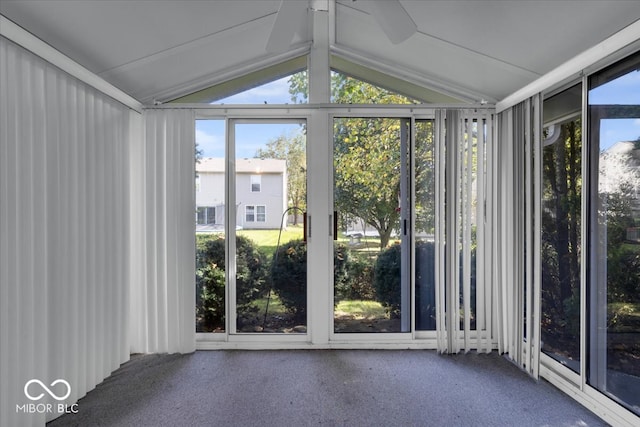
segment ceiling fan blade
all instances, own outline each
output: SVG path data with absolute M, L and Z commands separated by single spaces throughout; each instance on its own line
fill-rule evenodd
M 383 31 L 393 44 L 398 44 L 404 41 L 413 35 L 417 30 L 417 25 L 402 5 L 399 0 L 386 0 L 384 1 L 373 1 L 363 2 L 369 10 L 371 14 L 378 23 Z
M 273 27 L 266 45 L 266 51 L 272 53 L 278 53 L 285 52 L 289 47 L 296 32 L 300 26 L 300 22 L 305 19 L 308 5 L 308 1 L 290 1 L 282 0 L 275 19 Z

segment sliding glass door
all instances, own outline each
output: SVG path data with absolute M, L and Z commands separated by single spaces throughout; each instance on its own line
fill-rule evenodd
M 195 123 L 197 136 L 195 189 L 196 195 L 195 219 L 196 223 L 196 332 L 227 332 L 233 334 L 261 333 L 302 334 L 306 332 L 307 280 L 306 243 L 304 225 L 306 209 L 306 139 L 304 121 L 296 120 L 229 119 L 225 120 L 199 120 Z
M 640 414 L 640 302 L 640 130 L 640 70 L 640 53 L 628 60 L 604 70 L 590 78 L 588 100 L 591 187 L 590 225 L 593 232 L 590 243 L 589 308 L 589 384 L 623 404 L 636 413 Z
M 580 258 L 582 250 L 581 240 L 582 178 L 582 134 L 581 129 L 582 85 L 578 84 L 544 101 L 545 126 L 542 158 L 541 261 L 542 280 L 541 323 L 542 351 L 574 371 L 580 373 L 580 355 L 581 265 Z
M 434 282 L 435 236 L 435 160 L 433 130 L 433 120 L 413 120 L 401 118 L 361 117 L 335 117 L 333 123 L 333 172 L 334 304 L 333 327 L 334 333 L 379 333 L 410 332 L 412 328 L 412 305 L 416 306 L 415 315 L 417 330 L 435 330 L 435 287 Z
M 396 118 L 335 118 L 333 123 L 334 129 L 334 168 L 333 172 L 334 228 L 334 332 L 407 332 L 410 328 L 409 236 L 408 173 L 408 149 L 409 121 Z

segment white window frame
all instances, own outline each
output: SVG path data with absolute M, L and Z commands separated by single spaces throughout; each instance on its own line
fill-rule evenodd
M 245 222 L 248 223 L 262 223 L 266 222 L 266 205 L 246 205 L 245 208 Z M 253 214 L 253 220 L 249 220 L 248 218 L 248 214 L 249 209 L 253 210 L 252 216 Z M 258 208 L 263 208 L 264 212 L 260 213 Z M 259 215 L 263 215 L 264 217 L 261 221 L 259 218 Z
M 246 223 L 252 223 L 256 222 L 256 206 L 254 205 L 246 205 L 245 208 L 245 216 L 244 218 Z M 252 212 L 251 214 L 253 219 L 249 219 L 249 210 L 253 211 Z
M 259 222 L 266 223 L 267 213 L 266 205 L 256 205 L 255 208 L 255 215 L 256 221 L 254 222 Z M 263 215 L 263 219 L 261 220 L 259 215 Z M 261 207 L 263 211 L 261 214 L 260 209 Z
M 250 191 L 253 193 L 260 193 L 261 191 L 261 185 L 262 181 L 261 178 L 262 176 L 258 174 L 253 174 L 251 175 L 250 176 Z M 254 185 L 257 185 L 257 189 L 254 189 Z

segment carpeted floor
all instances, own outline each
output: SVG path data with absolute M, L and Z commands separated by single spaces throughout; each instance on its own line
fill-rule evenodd
M 47 426 L 244 426 L 549 426 L 604 426 L 604 422 L 548 383 L 534 381 L 512 364 L 496 354 L 439 355 L 432 351 L 308 350 L 288 351 L 201 351 L 188 355 L 155 355 L 135 356 L 78 403 L 79 414 L 67 414 L 51 422 Z

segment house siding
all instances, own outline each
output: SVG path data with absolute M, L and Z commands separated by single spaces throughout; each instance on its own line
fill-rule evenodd
M 259 173 L 240 171 L 236 173 L 236 225 L 245 229 L 276 229 L 280 228 L 282 216 L 287 207 L 287 185 L 285 167 L 282 159 L 282 166 L 277 172 L 263 171 Z M 223 228 L 225 216 L 225 175 L 223 170 L 214 171 L 210 170 L 196 170 L 199 178 L 199 185 L 196 191 L 196 207 L 215 207 L 215 228 Z M 257 221 L 257 208 L 254 208 L 254 221 L 246 221 L 246 206 L 265 206 L 265 221 Z M 252 185 L 251 176 L 260 175 L 260 192 L 252 191 Z M 256 163 L 259 159 L 250 159 Z M 207 169 L 206 164 L 201 169 Z M 273 158 L 268 161 L 274 163 Z

